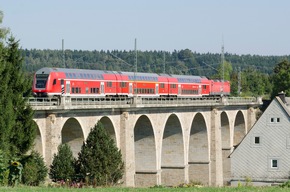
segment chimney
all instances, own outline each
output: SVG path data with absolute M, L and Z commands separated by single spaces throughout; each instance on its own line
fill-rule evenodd
M 286 104 L 285 93 L 283 91 L 277 94 L 279 95 L 276 96 L 279 96 L 283 103 Z

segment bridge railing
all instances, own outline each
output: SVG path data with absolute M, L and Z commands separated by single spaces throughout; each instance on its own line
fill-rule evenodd
M 71 105 L 131 105 L 133 102 L 132 98 L 124 98 L 120 99 L 108 98 L 98 99 L 100 98 L 70 98 L 70 101 L 69 101 Z
M 80 98 L 66 97 L 62 97 L 61 100 L 57 99 L 47 98 L 29 98 L 28 101 L 31 106 L 36 107 L 40 107 L 44 106 L 55 107 L 60 106 L 64 107 L 77 106 L 81 107 L 82 105 L 86 108 L 90 107 L 94 108 L 94 106 L 106 106 L 108 107 L 113 106 L 134 107 L 138 107 L 138 105 L 143 106 L 150 106 L 154 105 L 159 106 L 174 106 L 181 105 L 188 106 L 186 105 L 195 106 L 207 106 L 230 105 L 257 105 L 262 104 L 262 99 L 253 97 L 235 97 L 213 98 L 145 98 L 139 97 L 118 99 L 114 98 Z
M 221 99 L 219 98 L 212 98 L 208 99 L 200 98 L 171 98 L 173 99 L 165 98 L 157 98 L 159 99 L 153 98 L 141 98 L 141 103 L 145 105 L 149 104 L 166 105 L 180 105 L 184 104 L 185 105 L 189 104 L 198 105 L 215 105 L 219 104 Z
M 32 106 L 56 106 L 60 105 L 60 103 L 59 99 L 53 98 L 41 98 L 29 97 L 28 99 L 28 103 Z

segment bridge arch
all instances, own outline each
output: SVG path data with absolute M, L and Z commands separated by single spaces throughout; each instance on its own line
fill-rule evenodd
M 190 130 L 189 141 L 188 163 L 189 165 L 189 180 L 204 182 L 202 183 L 207 184 L 210 182 L 208 181 L 209 175 L 209 146 L 208 131 L 206 122 L 204 116 L 200 113 L 196 113 L 193 119 Z
M 184 143 L 182 127 L 180 120 L 176 114 L 171 114 L 166 121 L 165 127 L 163 132 L 161 154 L 161 170 L 162 168 L 161 177 L 161 183 L 167 185 L 175 185 L 184 181 L 185 176 L 184 175 L 184 155 L 185 157 L 184 150 Z
M 228 157 L 232 151 L 231 140 L 231 133 L 229 115 L 224 111 L 223 111 L 220 116 L 221 128 L 221 135 L 222 149 L 221 147 L 222 153 L 222 157 L 223 175 L 224 181 L 228 181 L 229 177 L 230 179 L 231 173 L 230 158 L 228 158 Z
M 243 113 L 240 111 L 238 111 L 235 117 L 234 128 L 233 143 L 234 147 L 238 145 L 241 141 L 245 135 L 246 133 L 245 119 Z
M 157 165 L 155 137 L 151 121 L 150 120 L 146 115 L 141 115 L 137 120 L 135 125 L 134 128 L 134 136 L 135 158 L 135 168 L 136 172 L 141 171 L 156 171 L 157 167 Z
M 61 143 L 64 144 L 68 144 L 70 147 L 73 153 L 73 156 L 76 157 L 80 151 L 84 141 L 84 136 L 83 131 L 81 125 L 77 119 L 75 118 L 71 118 L 67 119 L 62 128 L 61 133 Z
M 40 155 L 44 157 L 44 149 L 43 142 L 44 144 L 43 140 L 43 136 L 42 129 L 39 128 L 38 124 L 34 121 L 33 121 L 35 125 L 36 129 L 36 136 L 34 142 L 33 146 L 34 145 L 33 149 L 39 153 Z
M 109 135 L 111 139 L 113 139 L 117 147 L 119 148 L 119 144 L 118 139 L 116 135 L 115 126 L 114 127 L 112 120 L 107 116 L 105 116 L 101 118 L 100 121 L 104 126 L 105 129 Z

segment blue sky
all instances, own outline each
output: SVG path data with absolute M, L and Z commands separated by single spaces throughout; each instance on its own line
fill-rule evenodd
M 94 0 L 51 0 L 47 1 L 33 0 L 0 0 L 0 9 L 5 14 L 1 27 L 8 27 L 16 38 L 20 40 L 20 47 L 30 49 L 61 49 L 63 38 L 65 48 L 75 50 L 133 50 L 135 38 L 137 39 L 137 50 L 158 50 L 173 51 L 187 48 L 200 53 L 220 53 L 222 44 L 224 41 L 225 52 L 236 54 L 281 55 L 290 55 L 290 0 L 201 0 Z

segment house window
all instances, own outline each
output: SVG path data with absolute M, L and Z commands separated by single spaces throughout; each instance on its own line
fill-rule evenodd
M 279 117 L 270 117 L 270 123 L 280 123 L 281 122 L 281 118 Z
M 256 144 L 260 144 L 260 137 L 255 137 L 254 140 L 255 145 Z
M 272 159 L 271 162 L 271 168 L 278 168 L 278 160 L 276 159 Z

